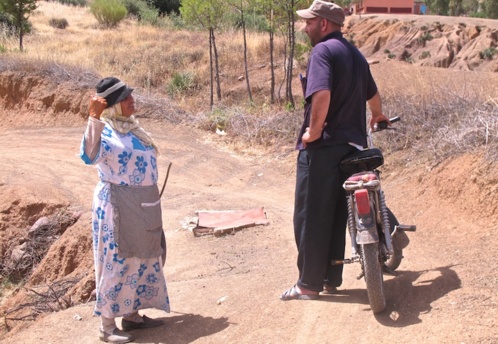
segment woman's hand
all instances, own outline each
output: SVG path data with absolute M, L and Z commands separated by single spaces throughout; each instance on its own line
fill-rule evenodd
M 96 96 L 97 95 L 93 95 L 90 100 L 89 107 L 89 116 L 94 118 L 99 119 L 103 111 L 106 109 L 107 105 L 105 98 Z

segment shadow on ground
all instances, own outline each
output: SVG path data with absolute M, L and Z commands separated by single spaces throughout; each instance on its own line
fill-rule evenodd
M 376 315 L 376 319 L 380 324 L 391 327 L 404 327 L 416 324 L 421 322 L 420 314 L 429 313 L 432 309 L 432 303 L 453 291 L 461 288 L 461 281 L 457 274 L 452 268 L 454 266 L 446 266 L 434 269 L 415 272 L 413 271 L 402 271 L 394 278 L 384 282 L 387 304 L 386 310 Z M 438 274 L 438 276 L 432 279 L 433 274 Z M 425 275 L 429 276 L 428 279 L 424 279 Z
M 163 326 L 146 330 L 136 330 L 132 332 L 135 337 L 134 343 L 167 343 L 184 344 L 193 342 L 199 338 L 208 336 L 226 329 L 230 324 L 224 316 L 217 319 L 210 317 L 205 317 L 195 314 L 183 314 L 176 312 L 172 312 L 180 315 L 164 318 L 165 323 Z

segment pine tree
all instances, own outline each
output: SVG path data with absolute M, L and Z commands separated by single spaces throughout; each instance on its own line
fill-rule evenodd
M 19 36 L 19 47 L 22 52 L 23 50 L 23 36 L 30 31 L 30 27 L 28 19 L 30 14 L 37 8 L 37 4 L 36 0 L 0 0 L 0 7 L 1 11 L 10 16 Z

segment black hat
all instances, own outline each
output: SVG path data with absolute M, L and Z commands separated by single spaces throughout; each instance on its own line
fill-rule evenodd
M 112 106 L 120 102 L 126 98 L 134 89 L 130 88 L 123 82 L 117 78 L 113 77 L 106 77 L 99 82 L 96 87 L 97 96 L 105 98 L 107 104 L 107 108 Z

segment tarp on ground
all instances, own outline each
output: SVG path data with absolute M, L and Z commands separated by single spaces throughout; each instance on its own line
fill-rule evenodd
M 198 218 L 197 226 L 192 230 L 195 236 L 210 234 L 219 235 L 232 232 L 239 229 L 252 226 L 270 224 L 263 207 L 259 207 L 247 210 L 225 210 L 221 211 L 205 210 L 196 211 Z

